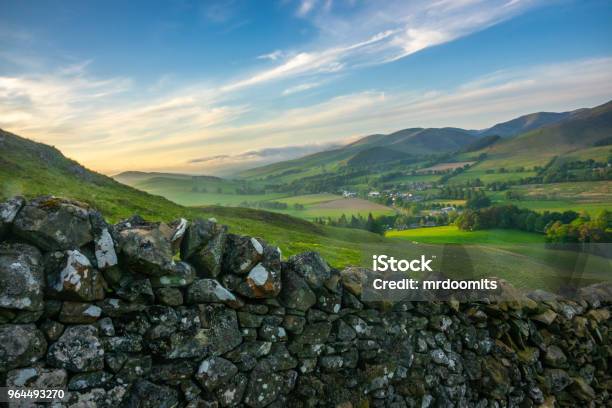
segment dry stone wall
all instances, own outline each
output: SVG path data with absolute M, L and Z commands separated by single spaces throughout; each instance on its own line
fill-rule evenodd
M 111 226 L 98 213 L 81 203 L 48 196 L 26 201 L 18 197 L 0 205 L 0 382 L 11 387 L 68 389 L 67 398 L 54 406 L 85 407 L 358 407 L 468 407 L 611 406 L 611 286 L 599 285 L 583 290 L 580 300 L 565 300 L 540 292 L 499 304 L 414 302 L 380 305 L 361 302 L 361 269 L 334 270 L 314 251 L 283 260 L 279 249 L 258 238 L 234 235 L 213 220 L 178 220 L 172 223 L 149 223 L 137 216 Z

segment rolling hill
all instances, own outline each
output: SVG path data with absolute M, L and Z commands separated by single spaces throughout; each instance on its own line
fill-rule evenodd
M 493 159 L 486 168 L 512 165 L 517 156 L 525 156 L 527 165 L 541 165 L 554 156 L 606 143 L 604 135 L 610 128 L 609 118 L 610 102 L 599 107 L 590 109 L 586 108 L 561 113 L 549 112 L 541 112 L 529 114 L 480 130 L 468 130 L 450 127 L 442 128 L 408 128 L 389 134 L 375 134 L 364 137 L 343 147 L 310 155 L 301 158 L 276 163 L 239 172 L 236 177 L 251 180 L 258 179 L 281 183 L 289 182 L 339 168 L 346 165 L 370 165 L 375 163 L 415 159 L 423 156 L 455 153 L 482 152 L 490 153 Z M 538 150 L 545 147 L 548 153 L 544 158 Z M 502 161 L 504 157 L 508 158 L 507 162 Z
M 495 125 L 490 128 L 477 132 L 483 135 L 496 135 L 502 137 L 510 137 L 549 125 L 557 123 L 566 119 L 579 112 L 579 110 L 577 111 L 557 113 L 553 112 L 541 112 L 524 115 L 506 122 L 503 122 Z
M 528 167 L 538 165 L 545 165 L 554 158 L 561 160 L 566 156 L 575 156 L 584 160 L 597 156 L 601 156 L 603 152 L 609 151 L 610 147 L 605 145 L 609 140 L 612 133 L 612 102 L 607 103 L 590 109 L 583 109 L 573 112 L 565 119 L 499 142 L 474 153 L 478 154 L 487 153 L 487 158 L 478 165 L 473 167 L 466 174 L 476 171 L 503 167 L 510 168 L 521 166 Z
M 481 156 L 480 163 L 458 178 L 459 181 L 482 176 L 489 169 L 544 166 L 554 157 L 576 156 L 582 159 L 606 157 L 612 137 L 612 101 L 594 108 L 585 108 L 561 113 L 541 112 L 525 115 L 482 130 L 468 130 L 457 128 L 409 128 L 389 134 L 377 134 L 366 136 L 341 148 L 322 152 L 289 161 L 281 162 L 240 172 L 235 176 L 248 180 L 264 180 L 270 183 L 289 183 L 349 167 L 370 166 L 397 162 L 399 171 L 410 168 L 402 165 L 422 161 L 426 168 L 428 157 L 445 155 L 448 161 L 469 161 Z M 482 159 L 481 153 L 486 153 L 486 159 Z

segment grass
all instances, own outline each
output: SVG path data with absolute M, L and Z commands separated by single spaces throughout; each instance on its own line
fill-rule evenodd
M 531 233 L 514 230 L 504 229 L 483 230 L 475 231 L 463 231 L 454 226 L 442 226 L 438 227 L 433 227 L 412 229 L 400 231 L 390 231 L 385 235 L 390 238 L 401 239 L 422 243 L 437 244 L 470 244 L 479 243 L 496 244 L 519 243 L 544 243 L 544 236 L 540 234 Z
M 510 204 L 540 212 L 547 211 L 555 211 L 562 212 L 568 210 L 581 211 L 585 211 L 593 215 L 604 209 L 612 210 L 612 181 L 594 181 L 592 182 L 571 182 L 517 186 L 513 186 L 511 190 L 520 194 L 523 198 L 519 200 L 508 200 L 504 192 L 498 192 L 490 194 L 495 203 Z

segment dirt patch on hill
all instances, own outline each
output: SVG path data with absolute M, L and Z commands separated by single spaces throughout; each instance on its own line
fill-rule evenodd
M 426 173 L 436 171 L 441 171 L 452 170 L 463 167 L 466 165 L 471 165 L 475 163 L 474 161 L 466 161 L 464 162 L 445 163 L 441 163 L 422 169 L 418 170 L 418 173 Z
M 317 209 L 341 209 L 348 208 L 346 209 L 369 210 L 390 210 L 390 208 L 386 206 L 372 202 L 367 200 L 355 198 L 344 198 L 340 199 L 324 202 L 311 207 Z

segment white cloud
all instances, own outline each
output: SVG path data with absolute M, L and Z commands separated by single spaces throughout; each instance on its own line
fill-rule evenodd
M 289 95 L 297 93 L 306 91 L 317 87 L 321 85 L 321 83 L 316 82 L 312 82 L 310 83 L 305 83 L 301 84 L 285 89 L 282 94 L 286 96 Z
M 392 62 L 433 46 L 445 43 L 481 30 L 517 15 L 536 4 L 537 0 L 510 1 L 506 0 L 485 0 L 444 1 L 432 2 L 424 0 L 409 2 L 397 0 L 368 3 L 350 13 L 341 12 L 335 13 L 331 2 L 320 2 L 313 0 L 301 0 L 296 14 L 310 20 L 321 32 L 321 40 L 312 45 L 309 50 L 285 51 L 279 50 L 257 57 L 280 62 L 276 66 L 258 71 L 245 78 L 239 78 L 221 89 L 228 92 L 268 82 L 307 75 L 321 75 L 351 68 Z
M 261 55 L 256 58 L 259 59 L 265 59 L 275 61 L 281 59 L 282 56 L 283 58 L 284 53 L 280 50 L 276 50 L 270 53 Z
M 34 77 L 0 77 L 0 127 L 24 136 L 55 145 L 71 157 L 96 170 L 111 173 L 129 169 L 181 171 L 209 173 L 228 168 L 211 162 L 188 164 L 193 159 L 244 152 L 246 145 L 251 151 L 274 147 L 332 143 L 372 133 L 385 133 L 408 127 L 422 126 L 426 127 L 455 126 L 470 128 L 483 128 L 519 115 L 541 110 L 559 111 L 594 105 L 608 100 L 612 94 L 612 57 L 575 61 L 494 72 L 452 89 L 429 89 L 419 93 L 409 92 L 384 93 L 374 90 L 341 95 L 313 105 L 284 110 L 276 110 L 265 115 L 251 106 L 223 103 L 217 90 L 202 91 L 203 85 L 177 90 L 148 99 L 121 98 L 132 90 L 131 80 L 123 78 L 97 79 L 83 72 Z M 314 85 L 303 82 L 302 88 Z
M 314 8 L 317 1 L 315 0 L 301 0 L 298 8 L 297 13 L 300 16 L 305 16 Z

